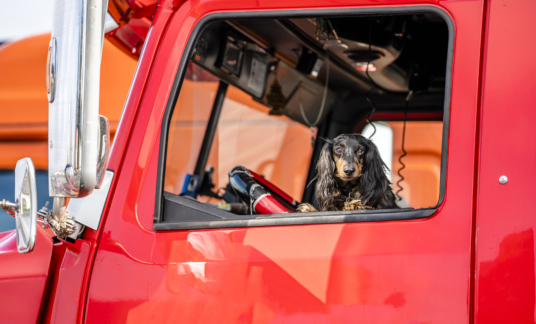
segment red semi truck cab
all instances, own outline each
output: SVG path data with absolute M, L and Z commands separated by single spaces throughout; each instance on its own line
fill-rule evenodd
M 54 198 L 53 206 L 36 206 L 35 173 L 31 158 L 18 161 L 15 176 L 15 202 L 1 201 L 1 207 L 16 218 L 17 230 L 0 233 L 0 322 L 5 323 L 355 323 L 534 323 L 536 314 L 535 219 L 531 205 L 536 161 L 534 112 L 536 63 L 532 58 L 535 3 L 521 0 L 369 1 L 279 1 L 151 0 L 141 1 L 55 1 L 54 22 L 47 65 L 47 92 L 49 103 L 49 195 Z M 361 134 L 376 144 L 400 208 L 297 213 L 300 202 L 316 206 L 317 165 L 327 141 L 341 134 Z M 100 59 L 104 36 L 139 62 L 111 148 L 108 120 L 98 114 Z

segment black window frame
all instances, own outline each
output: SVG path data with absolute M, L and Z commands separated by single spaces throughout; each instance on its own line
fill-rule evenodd
M 425 5 L 416 6 L 369 8 L 319 9 L 295 10 L 249 11 L 214 13 L 203 17 L 195 26 L 185 48 L 166 106 L 162 121 L 155 196 L 155 211 L 153 227 L 155 231 L 205 229 L 230 228 L 293 225 L 370 222 L 420 219 L 432 216 L 443 202 L 446 188 L 447 161 L 453 57 L 455 34 L 455 26 L 450 16 L 443 10 L 437 7 Z M 234 19 L 277 18 L 306 18 L 314 16 L 330 17 L 335 16 L 348 16 L 404 14 L 418 14 L 429 13 L 438 15 L 444 20 L 448 28 L 448 43 L 445 85 L 440 183 L 440 193 L 437 205 L 433 207 L 416 209 L 409 208 L 372 210 L 305 213 L 296 213 L 265 215 L 239 216 L 198 202 L 187 198 L 164 192 L 165 167 L 167 154 L 167 145 L 168 133 L 171 119 L 194 47 L 201 33 L 208 24 L 213 22 Z M 193 221 L 172 221 L 173 216 L 186 210 L 192 215 Z M 168 215 L 169 221 L 164 221 L 164 214 Z M 206 137 L 202 146 L 207 150 L 205 143 Z

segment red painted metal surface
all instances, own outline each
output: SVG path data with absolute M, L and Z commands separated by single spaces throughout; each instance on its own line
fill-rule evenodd
M 31 253 L 21 254 L 17 250 L 15 230 L 0 234 L 0 322 L 5 323 L 36 323 L 39 313 L 40 308 L 49 270 L 52 254 L 52 239 L 44 232 L 42 228 L 38 227 L 36 233 L 35 248 Z
M 536 218 L 532 203 L 534 199 L 534 180 L 536 176 L 536 129 L 534 125 L 536 114 L 534 107 L 536 100 L 536 89 L 534 81 L 536 64 L 532 54 L 536 49 L 536 44 L 531 41 L 536 24 L 533 14 L 536 10 L 536 3 L 524 0 L 507 0 L 489 3 L 482 91 L 481 142 L 480 170 L 478 190 L 477 246 L 475 264 L 476 272 L 475 323 L 535 323 L 535 240 Z M 498 183 L 501 175 L 509 177 L 505 185 Z M 513 54 L 515 58 L 506 63 L 505 56 Z
M 248 170 L 250 174 L 251 174 L 253 179 L 262 185 L 268 188 L 290 203 L 293 204 L 296 202 L 295 199 L 290 196 L 282 190 L 263 177 L 254 172 L 250 170 Z
M 52 307 L 50 321 L 52 323 L 76 323 L 78 317 L 80 300 L 84 297 L 81 293 L 83 286 L 83 282 L 90 250 L 92 244 L 87 241 L 79 239 L 75 244 L 64 242 L 65 250 L 59 271 L 57 282 L 55 284 L 55 289 L 54 300 L 51 306 Z
M 383 1 L 381 5 L 428 4 L 440 7 L 451 15 L 457 30 L 454 55 L 446 195 L 436 214 L 426 220 L 211 230 L 154 232 L 152 228 L 161 120 L 183 49 L 193 27 L 200 18 L 211 12 L 280 9 L 323 8 L 334 7 L 333 2 L 325 0 L 312 2 L 275 0 L 269 2 L 247 1 L 206 1 L 187 1 L 172 15 L 169 9 L 159 7 L 124 114 L 113 150 L 110 165 L 116 172 L 108 210 L 97 234 L 101 239 L 94 263 L 85 313 L 87 323 L 195 322 L 199 323 L 272 322 L 324 322 L 359 321 L 373 323 L 468 323 L 471 304 L 470 269 L 471 257 L 476 134 L 483 7 L 483 1 Z M 338 1 L 336 7 L 378 6 L 376 1 Z
M 61 242 L 56 242 L 53 246 L 52 258 L 50 264 L 50 269 L 49 267 L 47 282 L 44 294 L 43 303 L 42 301 L 38 324 L 39 323 L 50 323 L 55 295 L 57 291 L 59 275 L 60 270 L 62 262 L 65 252 L 65 244 Z
M 108 11 L 115 21 L 118 23 L 119 27 L 107 33 L 106 38 L 119 48 L 134 58 L 138 59 L 140 55 L 148 34 L 151 25 L 154 18 L 157 6 L 168 9 L 175 10 L 184 0 L 110 0 L 108 3 Z
M 162 7 L 155 15 L 149 36 L 147 38 L 144 47 L 129 94 L 126 101 L 124 110 L 121 117 L 113 143 L 108 164 L 108 168 L 117 172 L 120 170 L 122 161 L 129 141 L 131 140 L 131 133 L 135 118 L 142 100 L 142 96 L 150 76 L 150 71 L 157 54 L 164 31 L 173 12 L 172 9 Z M 111 185 L 114 186 L 115 182 Z
M 262 214 L 266 215 L 275 214 L 288 213 L 289 211 L 280 204 L 273 196 L 267 195 L 268 196 L 261 197 L 256 201 L 254 203 L 254 208 L 257 214 Z
M 107 33 L 106 36 L 112 43 L 125 52 L 135 58 L 139 58 L 141 50 L 151 24 L 157 5 L 158 0 L 110 0 L 108 3 L 108 11 L 113 18 L 118 23 L 119 27 Z

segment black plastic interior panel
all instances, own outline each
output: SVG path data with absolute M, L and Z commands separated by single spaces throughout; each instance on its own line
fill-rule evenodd
M 316 80 L 298 71 L 288 64 L 275 58 L 261 47 L 225 23 L 219 22 L 209 25 L 202 33 L 197 43 L 191 60 L 228 84 L 229 83 L 252 96 L 257 101 L 272 109 L 265 96 L 270 89 L 276 78 L 286 99 L 284 114 L 296 121 L 308 126 L 316 121 L 320 122 L 326 117 L 336 100 L 336 95 L 331 89 L 325 89 L 325 81 Z M 322 65 L 324 71 L 328 64 L 325 59 Z M 324 108 L 318 117 L 323 100 Z M 324 101 L 324 90 L 326 90 L 326 97 Z M 305 116 L 308 121 L 303 118 L 302 111 Z M 335 67 L 331 67 L 332 73 Z
M 192 61 L 203 67 L 216 76 L 258 99 L 262 99 L 266 88 L 266 81 L 269 71 L 269 65 L 272 57 L 268 54 L 259 46 L 249 41 L 238 33 L 222 22 L 210 24 L 202 33 L 197 43 L 192 57 Z
M 236 215 L 220 209 L 209 204 L 203 204 L 192 198 L 184 196 L 179 196 L 168 192 L 164 192 L 164 214 L 163 221 L 167 223 L 182 222 L 206 222 L 241 219 L 245 216 Z

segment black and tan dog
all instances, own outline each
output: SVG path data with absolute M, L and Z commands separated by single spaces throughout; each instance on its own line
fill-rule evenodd
M 377 148 L 373 142 L 360 135 L 354 134 L 340 135 L 332 140 L 327 140 L 323 147 L 316 167 L 317 171 L 315 193 L 320 211 L 358 210 L 371 209 L 398 208 L 390 183 L 384 171 L 387 167 L 382 160 Z M 298 212 L 314 212 L 318 211 L 310 204 L 304 203 L 299 205 Z

